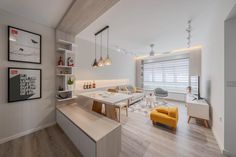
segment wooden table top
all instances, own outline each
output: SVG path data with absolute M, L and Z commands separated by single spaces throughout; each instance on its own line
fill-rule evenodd
M 91 111 L 84 108 L 75 103 L 74 104 L 57 106 L 57 110 L 64 114 L 67 118 L 85 133 L 91 138 L 95 141 L 98 141 L 115 129 L 118 127 L 121 127 L 121 124 L 108 118 Z

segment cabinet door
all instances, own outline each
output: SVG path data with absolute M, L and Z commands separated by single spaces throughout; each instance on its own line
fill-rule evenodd
M 204 119 L 209 120 L 209 106 L 207 105 L 191 104 L 188 104 L 187 107 L 187 111 L 188 115 L 194 117 Z
M 83 156 L 88 157 L 96 157 L 96 143 L 82 131 L 79 127 L 74 125 L 68 118 L 64 116 L 61 112 L 57 111 L 56 115 L 57 121 L 57 122 L 61 128 L 62 128 L 65 133 L 71 140 L 77 148 L 83 155 Z

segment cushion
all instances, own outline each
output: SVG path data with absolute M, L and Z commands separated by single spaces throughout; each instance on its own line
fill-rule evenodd
M 176 112 L 178 112 L 178 108 L 176 107 L 169 107 L 168 114 L 170 117 L 176 118 L 178 113 Z
M 157 111 L 161 113 L 168 114 L 168 107 L 164 106 L 159 106 L 161 107 L 157 107 L 156 110 Z
M 119 90 L 124 91 L 128 91 L 127 87 L 125 86 L 119 86 Z
M 107 89 L 108 92 L 111 92 L 116 93 L 118 91 L 114 88 L 115 89 L 112 88 Z
M 129 85 L 125 87 L 131 92 L 135 92 L 136 90 L 137 89 L 133 86 Z

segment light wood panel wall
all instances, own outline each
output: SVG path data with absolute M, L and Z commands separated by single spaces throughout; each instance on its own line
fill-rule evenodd
M 58 25 L 57 28 L 58 30 L 70 33 L 74 35 L 76 35 L 86 28 L 86 27 L 94 21 L 109 9 L 120 0 L 76 0 L 67 12 L 64 17 Z

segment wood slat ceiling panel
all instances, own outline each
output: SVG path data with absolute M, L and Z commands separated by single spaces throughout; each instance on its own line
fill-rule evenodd
M 59 30 L 70 33 L 74 35 L 76 35 L 86 28 L 86 27 L 94 21 L 109 9 L 120 0 L 76 0 L 74 3 L 65 15 L 57 27 Z

